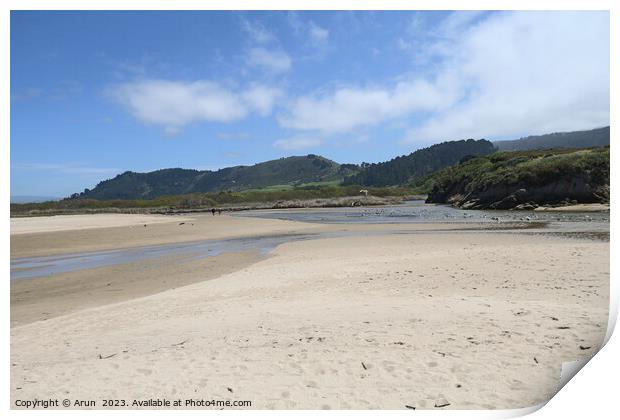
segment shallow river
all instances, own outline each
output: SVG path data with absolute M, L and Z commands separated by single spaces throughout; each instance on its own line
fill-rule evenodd
M 425 204 L 422 200 L 404 202 L 400 205 L 381 207 L 349 207 L 322 209 L 266 210 L 246 211 L 238 213 L 238 216 L 249 217 L 272 218 L 305 222 L 324 223 L 390 223 L 461 222 L 497 222 L 497 217 L 501 221 L 537 221 L 554 222 L 609 223 L 609 213 L 601 212 L 552 212 L 484 210 L 464 210 L 444 205 Z
M 274 210 L 247 211 L 236 213 L 236 217 L 252 217 L 269 218 L 318 223 L 446 223 L 482 223 L 490 228 L 501 227 L 503 222 L 530 222 L 533 228 L 514 230 L 525 234 L 564 235 L 599 240 L 609 240 L 609 213 L 575 213 L 516 211 L 485 211 L 473 210 L 465 211 L 446 206 L 434 205 L 427 205 L 420 201 L 412 201 L 396 206 L 365 208 Z M 68 272 L 171 256 L 177 256 L 189 259 L 209 257 L 228 252 L 253 251 L 265 254 L 281 244 L 292 241 L 349 236 L 360 236 L 394 234 L 420 234 L 429 232 L 406 232 L 395 228 L 378 232 L 359 232 L 339 231 L 314 234 L 292 235 L 280 235 L 191 242 L 139 247 L 125 249 L 58 255 L 43 257 L 11 259 L 11 281 L 52 275 Z M 546 222 L 542 224 L 534 222 Z

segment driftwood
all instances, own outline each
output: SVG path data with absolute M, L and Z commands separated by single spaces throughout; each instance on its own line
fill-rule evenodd
M 108 359 L 115 356 L 116 355 L 118 354 L 116 353 L 112 353 L 114 354 L 111 354 L 107 356 L 102 356 L 100 353 L 98 356 L 99 359 Z

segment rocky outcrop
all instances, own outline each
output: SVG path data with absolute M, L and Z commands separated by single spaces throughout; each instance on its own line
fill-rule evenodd
M 501 184 L 491 185 L 484 188 L 478 188 L 470 189 L 471 185 L 467 182 L 462 181 L 451 185 L 435 186 L 428 196 L 427 203 L 447 203 L 465 209 L 490 209 L 505 210 L 509 209 L 528 210 L 541 206 L 563 205 L 581 203 L 608 203 L 610 191 L 609 184 L 599 184 L 590 177 L 588 173 L 583 173 L 578 176 L 565 177 L 539 185 L 527 185 L 521 184 L 511 185 Z

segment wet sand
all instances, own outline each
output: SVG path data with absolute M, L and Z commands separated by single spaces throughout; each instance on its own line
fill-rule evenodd
M 595 352 L 605 336 L 609 303 L 609 242 L 570 238 L 493 232 L 451 232 L 455 224 L 402 225 L 411 234 L 321 239 L 282 244 L 261 260 L 255 255 L 220 255 L 228 260 L 161 260 L 86 270 L 46 278 L 16 281 L 13 290 L 11 349 L 11 400 L 37 397 L 98 399 L 193 398 L 252 400 L 252 408 L 344 408 L 431 409 L 446 399 L 447 408 L 520 408 L 546 401 L 556 391 L 562 362 L 581 359 Z M 274 220 L 202 216 L 193 220 L 196 231 L 184 230 L 177 222 L 153 226 L 163 237 L 137 229 L 109 228 L 12 236 L 12 255 L 43 255 L 101 246 L 119 248 L 162 241 L 202 239 L 266 232 L 294 233 L 334 229 L 388 229 L 385 225 L 330 226 Z
M 255 221 L 254 219 L 234 218 L 228 215 L 215 216 L 203 214 L 188 216 L 156 216 L 157 223 L 136 223 L 123 226 L 112 225 L 108 227 L 90 228 L 83 226 L 89 216 L 77 216 L 83 219 L 71 220 L 65 223 L 66 230 L 54 232 L 49 231 L 48 226 L 56 224 L 54 218 L 59 216 L 47 217 L 47 221 L 39 221 L 32 218 L 19 218 L 22 224 L 31 219 L 38 224 L 30 228 L 22 228 L 26 233 L 11 236 L 11 258 L 16 258 L 85 252 L 192 241 L 250 236 L 283 234 L 300 231 L 305 232 L 313 229 L 313 225 L 292 223 L 275 220 Z M 74 216 L 62 216 L 69 218 Z
M 212 279 L 248 266 L 266 257 L 255 251 L 231 252 L 195 260 L 189 255 L 140 260 L 133 262 L 25 279 L 19 279 L 11 282 L 11 327 L 51 318 L 80 310 L 149 295 L 193 283 Z M 32 227 L 20 221 L 21 229 L 28 232 L 11 235 L 11 252 L 13 258 L 72 255 L 77 252 L 92 252 L 122 249 L 131 250 L 135 247 L 165 244 L 171 245 L 203 240 L 285 235 L 331 233 L 335 232 L 350 233 L 359 232 L 380 233 L 389 227 L 382 225 L 324 225 L 277 220 L 238 218 L 227 215 L 215 216 L 208 214 L 198 214 L 185 219 L 181 225 L 175 216 L 166 223 L 167 216 L 156 216 L 157 224 L 144 226 L 140 224 L 145 220 L 140 216 L 136 218 L 120 218 L 126 223 L 133 220 L 139 224 L 117 227 L 113 215 L 92 215 L 92 221 L 86 215 L 63 221 L 64 230 L 50 230 L 59 225 L 55 217 L 32 219 Z M 434 224 L 419 225 L 389 225 L 390 230 L 421 233 L 431 230 L 448 230 L 473 228 L 465 224 Z M 106 220 L 111 226 L 107 228 L 88 228 L 96 224 L 100 226 Z M 12 270 L 25 271 L 22 267 Z
M 124 301 L 165 291 L 200 281 L 206 281 L 243 268 L 263 258 L 256 252 L 234 252 L 196 260 L 180 257 L 170 257 L 77 271 L 55 275 L 15 281 L 11 283 L 11 326 L 15 326 L 51 318 L 85 309 Z
M 95 229 L 80 227 L 84 220 L 75 220 L 68 230 L 50 232 L 42 222 L 37 228 L 23 228 L 30 233 L 11 235 L 11 258 L 18 258 L 87 252 L 163 244 L 267 235 L 272 236 L 276 235 L 314 233 L 340 230 L 347 231 L 380 231 L 387 228 L 382 225 L 365 225 L 302 223 L 282 220 L 239 217 L 229 215 L 213 216 L 209 214 L 183 216 L 183 222 L 178 221 L 175 216 L 160 216 L 164 218 L 172 217 L 166 224 L 165 219 L 155 224 L 137 224 L 120 227 L 115 226 Z M 389 228 L 393 230 L 399 229 L 414 231 L 439 230 L 452 230 L 462 228 L 472 228 L 472 224 L 458 223 L 447 224 L 443 223 L 428 223 L 419 225 L 405 224 L 391 224 Z

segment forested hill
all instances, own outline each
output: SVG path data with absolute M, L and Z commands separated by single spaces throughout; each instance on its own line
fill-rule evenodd
M 269 187 L 289 186 L 300 186 L 308 183 L 341 182 L 345 185 L 358 185 L 375 187 L 398 186 L 426 177 L 432 173 L 475 157 L 488 155 L 498 150 L 518 150 L 560 148 L 582 148 L 609 145 L 609 126 L 599 129 L 566 133 L 556 133 L 539 136 L 531 136 L 520 140 L 492 142 L 472 139 L 439 143 L 381 163 L 356 165 L 352 164 L 341 164 L 317 155 L 295 156 L 264 162 L 250 166 L 236 166 L 213 171 L 204 171 L 175 168 L 142 173 L 128 171 L 100 183 L 92 190 L 87 189 L 78 194 L 73 194 L 70 198 L 83 198 L 104 200 L 117 199 L 150 199 L 163 196 L 226 191 L 239 191 Z
M 513 151 L 543 149 L 552 149 L 571 148 L 575 149 L 608 146 L 610 143 L 610 126 L 606 127 L 582 131 L 554 133 L 535 136 L 530 136 L 516 140 L 500 141 L 493 142 L 499 151 Z
M 485 155 L 495 152 L 495 148 L 490 141 L 469 139 L 467 140 L 453 141 L 440 143 L 426 148 L 420 149 L 408 155 L 397 157 L 389 161 L 363 166 L 360 172 L 345 179 L 344 184 L 348 185 L 383 186 L 399 185 L 407 182 L 412 179 L 423 177 L 431 173 L 455 164 L 464 158 Z
M 286 184 L 292 185 L 313 182 L 338 181 L 358 170 L 358 165 L 342 165 L 318 155 L 308 155 L 306 156 L 296 156 L 264 162 L 251 166 L 238 166 L 221 169 L 217 171 L 202 171 L 176 168 L 166 169 L 145 173 L 125 172 L 112 179 L 100 182 L 94 189 L 75 194 L 72 198 L 113 199 L 149 199 L 167 195 L 185 194 L 199 192 L 236 191 Z

